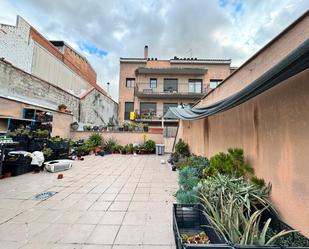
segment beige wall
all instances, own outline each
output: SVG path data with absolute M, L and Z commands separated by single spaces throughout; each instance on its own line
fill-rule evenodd
M 193 153 L 205 155 L 209 157 L 219 152 L 235 147 L 243 148 L 248 162 L 254 167 L 256 175 L 272 183 L 273 188 L 271 197 L 283 220 L 309 237 L 309 169 L 308 165 L 309 157 L 309 135 L 308 131 L 309 117 L 309 68 L 258 96 L 240 105 L 222 113 L 211 116 L 204 120 L 192 121 L 181 121 L 177 140 L 181 137 L 188 142 Z M 309 15 L 307 14 L 296 22 L 250 59 L 223 83 L 198 104 L 198 106 L 206 106 L 233 94 L 252 82 L 272 67 L 309 37 Z
M 146 139 L 150 139 L 155 141 L 156 143 L 161 144 L 164 142 L 163 139 L 163 134 L 147 133 L 124 132 L 101 132 L 102 136 L 106 139 L 112 138 L 116 140 L 118 144 L 122 145 L 122 146 L 126 145 L 130 143 L 143 143 L 144 141 L 144 135 L 146 135 Z M 87 131 L 72 131 L 71 133 L 71 137 L 73 140 L 84 139 L 88 139 L 90 135 L 95 132 Z
M 308 96 L 309 90 L 309 69 L 268 91 L 241 105 L 223 113 L 212 116 L 205 120 L 180 122 L 183 128 L 181 136 L 190 144 L 190 149 L 197 154 L 203 154 L 209 157 L 217 153 L 232 147 L 243 148 L 250 164 L 254 166 L 256 175 L 272 183 L 272 199 L 285 221 L 293 227 L 300 230 L 309 237 L 309 169 L 308 165 L 309 157 L 309 135 L 308 131 L 309 117 L 309 100 Z
M 11 100 L 3 98 L 0 97 L 0 115 L 9 116 L 13 118 L 22 118 L 24 108 L 32 108 L 42 110 L 48 110 L 43 108 L 30 105 L 24 103 Z M 54 136 L 58 135 L 61 137 L 66 138 L 70 138 L 70 125 L 73 121 L 73 116 L 69 114 L 59 112 L 55 111 L 52 111 L 53 115 L 53 118 L 52 127 L 53 125 L 52 134 L 50 135 Z M 4 122 L 2 120 L 2 124 L 0 130 L 3 128 L 7 129 L 7 125 L 4 126 Z

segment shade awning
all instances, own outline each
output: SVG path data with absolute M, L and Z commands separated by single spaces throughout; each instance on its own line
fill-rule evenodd
M 169 116 L 173 115 L 180 119 L 185 120 L 193 120 L 202 119 L 217 113 L 223 112 L 239 105 L 262 93 L 279 84 L 285 80 L 308 68 L 309 66 L 309 39 L 308 39 L 289 54 L 282 60 L 261 76 L 250 84 L 241 90 L 234 94 L 224 99 L 213 104 L 209 105 L 205 107 L 193 108 L 188 107 L 190 106 L 178 107 L 170 107 L 168 111 L 165 116 Z

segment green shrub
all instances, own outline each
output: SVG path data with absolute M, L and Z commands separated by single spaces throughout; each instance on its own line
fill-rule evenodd
M 50 148 L 44 148 L 42 151 L 42 152 L 45 157 L 49 157 L 53 154 L 53 150 Z
M 204 171 L 205 176 L 212 176 L 220 173 L 221 174 L 232 175 L 237 177 L 246 175 L 247 173 L 251 174 L 253 173 L 253 169 L 249 164 L 245 163 L 243 150 L 241 149 L 236 148 L 234 149 L 229 149 L 227 154 L 222 152 L 210 158 L 210 165 Z
M 187 157 L 190 156 L 190 153 L 188 144 L 186 143 L 181 139 L 180 138 L 178 142 L 175 146 L 175 152 L 179 154 L 179 155 L 183 157 Z
M 250 181 L 251 183 L 256 185 L 260 187 L 261 188 L 265 186 L 266 184 L 264 179 L 256 177 L 257 176 L 252 176 L 250 179 Z
M 176 194 L 176 198 L 178 203 L 186 204 L 195 203 L 199 202 L 198 196 L 198 192 L 196 188 L 193 189 L 188 191 L 182 190 L 184 189 L 179 189 Z
M 115 139 L 111 138 L 107 140 L 104 144 L 104 151 L 108 152 L 112 152 L 113 151 L 113 147 L 115 147 L 117 143 Z
M 75 147 L 74 150 L 78 153 L 82 155 L 88 155 L 93 149 L 92 145 L 91 145 L 87 142 L 83 144 L 83 145 Z
M 144 147 L 147 152 L 154 153 L 155 151 L 155 142 L 152 140 L 148 140 L 144 143 Z
M 207 158 L 202 156 L 199 156 L 193 155 L 183 160 L 176 164 L 178 170 L 181 170 L 186 167 L 189 167 L 197 169 L 198 175 L 199 179 L 200 178 L 203 176 L 203 172 L 205 168 L 209 166 L 209 162 Z
M 102 135 L 98 133 L 94 133 L 88 138 L 87 142 L 89 146 L 93 149 L 96 147 L 100 146 L 102 145 L 104 141 L 102 136 L 100 136 Z

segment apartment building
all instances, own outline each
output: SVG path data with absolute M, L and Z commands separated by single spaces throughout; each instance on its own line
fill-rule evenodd
M 223 79 L 225 79 L 235 69 L 230 67 L 231 62 L 230 58 L 225 60 L 217 59 L 180 58 L 176 57 L 168 60 L 164 60 L 148 57 L 148 46 L 144 47 L 144 57 L 140 58 L 120 58 L 119 95 L 118 117 L 120 124 L 130 119 L 130 112 L 135 112 L 135 121 L 140 122 L 145 122 L 152 126 L 160 126 L 162 122 L 162 117 L 167 111 L 169 107 L 174 107 L 180 105 L 192 105 L 208 92 L 217 87 Z M 177 120 L 167 119 L 164 122 L 171 125 L 177 125 Z

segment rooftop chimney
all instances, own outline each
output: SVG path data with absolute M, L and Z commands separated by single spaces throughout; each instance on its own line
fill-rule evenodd
M 144 50 L 144 58 L 147 59 L 148 57 L 148 47 L 149 46 L 145 45 Z

